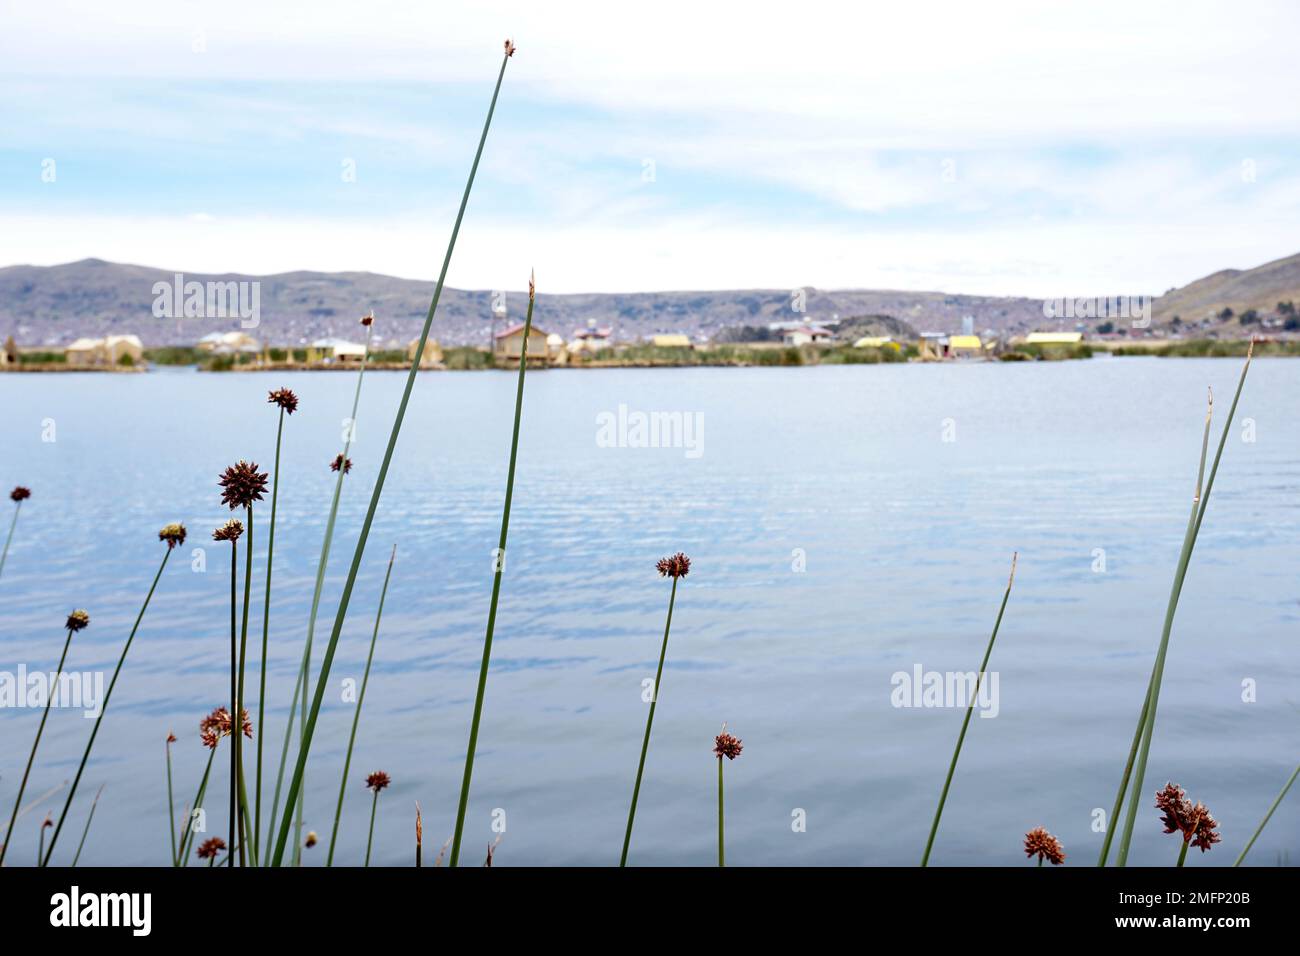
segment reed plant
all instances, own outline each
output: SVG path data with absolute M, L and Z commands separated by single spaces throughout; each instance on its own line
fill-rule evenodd
M 15 505 L 10 527 L 5 542 L 3 550 L 0 554 L 0 575 L 2 575 L 23 501 L 30 497 L 31 493 L 29 489 L 23 486 L 17 486 L 10 492 L 10 497 Z
M 1221 458 L 1249 369 L 1253 352 L 1253 341 L 1247 354 L 1208 477 L 1205 473 L 1213 408 L 1212 393 L 1209 400 L 1194 493 L 1189 518 L 1166 609 L 1161 637 L 1125 766 L 1097 864 L 1105 867 L 1115 835 L 1120 834 L 1116 860 L 1118 866 L 1124 866 L 1127 862 L 1140 796 L 1143 790 L 1164 668 L 1174 620 L 1181 592 L 1200 527 L 1203 521 Z M 1118 830 L 1119 816 L 1126 794 L 1130 797 L 1122 831 Z
M 722 731 L 715 739 L 714 753 L 717 759 L 718 773 L 718 867 L 725 867 L 723 759 L 733 760 L 740 755 L 743 749 L 742 741 L 726 732 L 726 726 L 724 722 Z
M 950 762 L 920 865 L 927 866 L 956 767 L 977 699 L 980 686 L 984 677 L 1013 585 L 1016 567 L 1017 553 L 1013 553 L 1009 577 L 982 662 L 976 677 L 975 686 L 965 713 L 953 755 Z
M 1024 849 L 1027 856 L 1032 859 L 1037 855 L 1037 866 L 1041 868 L 1045 860 L 1055 865 L 1060 865 L 1064 863 L 1066 855 L 1060 841 L 1040 825 L 1026 833 L 1024 843 Z
M 382 589 L 362 681 L 360 687 L 347 747 L 331 836 L 326 865 L 332 866 L 341 814 L 353 750 L 369 677 L 387 590 L 395 557 L 395 544 L 388 565 Z M 417 804 L 417 831 L 419 830 Z
M 170 731 L 165 741 L 166 763 L 167 795 L 169 818 L 169 835 L 171 847 L 171 857 L 174 865 L 176 860 L 178 849 L 177 845 L 175 821 L 171 745 L 178 739 Z
M 373 841 L 374 826 L 377 810 L 377 804 L 379 793 L 391 783 L 390 778 L 388 774 L 382 771 L 376 771 L 367 776 L 366 787 L 373 792 L 372 807 L 364 866 L 369 868 Z
M 185 527 L 178 523 L 169 523 L 158 532 L 159 541 L 165 543 L 167 547 L 147 594 L 118 659 L 68 794 L 41 865 L 48 865 L 58 839 L 68 815 L 117 682 L 130 649 L 173 550 L 184 542 L 187 534 Z
M 679 579 L 689 575 L 691 561 L 684 553 L 679 552 L 674 555 L 659 560 L 656 569 L 661 576 L 673 578 L 664 633 L 643 740 L 620 860 L 620 867 L 626 866 L 630 843 L 656 707 L 658 701 L 677 588 Z
M 1240 866 L 1273 814 L 1284 799 L 1300 773 L 1300 765 L 1299 764 L 1283 787 L 1234 863 L 1234 867 Z
M 498 544 L 494 561 L 494 576 L 488 618 L 468 744 L 449 866 L 457 867 L 471 783 L 474 760 L 489 667 L 495 622 L 506 556 L 507 538 L 516 467 L 527 359 L 527 347 L 534 309 L 535 293 L 534 278 L 530 275 L 528 304 L 523 332 L 518 372 L 511 447 L 504 504 Z
M 299 752 L 286 799 L 286 807 L 294 805 L 299 798 L 317 718 L 321 707 L 328 677 L 370 531 L 392 458 L 447 273 L 476 172 L 480 161 L 507 64 L 514 53 L 514 45 L 507 39 L 504 55 L 466 186 L 460 204 L 441 270 L 413 357 L 388 441 L 337 609 L 333 628 L 323 658 L 312 705 L 302 730 Z M 289 816 L 287 811 L 280 824 L 274 852 L 269 858 L 272 865 L 281 865 L 289 836 Z
M 217 708 L 200 722 L 201 741 L 209 753 L 204 772 L 198 786 L 193 804 L 187 807 L 184 815 L 182 841 L 177 854 L 173 861 L 173 866 L 187 866 L 190 848 L 193 842 L 195 832 L 191 818 L 191 812 L 202 808 L 217 748 L 220 740 L 230 725 L 228 713 L 222 708 Z
M 241 523 L 235 519 L 231 519 L 213 532 L 213 539 L 219 541 L 229 541 L 231 545 L 231 569 L 230 646 L 231 658 L 230 677 L 231 715 L 239 713 L 238 678 L 237 581 L 238 572 L 237 557 L 237 541 L 243 530 Z M 229 797 L 229 847 L 235 847 L 238 822 L 237 796 L 239 775 L 238 760 L 237 733 L 232 743 L 231 754 Z M 228 854 L 227 865 L 233 866 L 233 850 Z
M 1155 808 L 1161 811 L 1165 834 L 1179 833 L 1182 839 L 1176 867 L 1183 868 L 1189 845 L 1199 847 L 1203 854 L 1222 839 L 1217 832 L 1217 823 L 1208 809 L 1200 801 L 1194 804 L 1186 797 L 1185 790 L 1170 782 L 1165 788 L 1156 794 Z
M 46 723 L 54 695 L 55 687 L 51 686 L 47 691 L 45 704 L 24 772 L 19 787 L 3 843 L 0 847 L 0 865 L 2 865 L 10 844 L 14 827 L 33 763 Z M 84 610 L 74 610 L 68 617 L 65 624 L 67 634 L 55 673 L 55 681 L 61 675 L 73 634 L 83 630 L 91 622 L 88 613 Z M 44 858 L 44 836 L 45 824 L 41 829 L 41 846 L 37 861 L 39 865 Z
M 74 869 L 79 860 L 82 851 L 101 795 L 105 785 L 101 784 L 97 791 L 88 814 L 87 820 L 75 855 L 71 864 Z

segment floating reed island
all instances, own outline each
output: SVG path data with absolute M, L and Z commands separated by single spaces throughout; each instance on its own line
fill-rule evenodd
M 282 447 L 290 418 L 312 414 L 287 387 L 247 396 L 249 409 L 271 407 L 277 419 L 271 470 L 261 471 L 250 447 L 214 480 L 209 506 L 225 505 L 231 517 L 210 532 L 213 541 L 230 546 L 229 695 L 183 734 L 133 721 L 124 732 L 141 734 L 141 746 L 164 739 L 159 781 L 166 780 L 166 839 L 158 838 L 158 857 L 174 866 L 274 867 L 300 865 L 319 841 L 316 829 L 308 829 L 303 797 L 310 768 L 314 779 L 325 769 L 311 761 L 323 702 L 359 573 L 411 397 L 513 46 L 507 41 L 493 93 L 430 305 L 410 365 L 333 616 L 322 633 L 323 653 L 314 644 L 341 499 L 350 474 L 355 420 L 377 318 L 369 311 L 359 320 L 366 339 L 356 370 L 352 417 L 339 447 L 321 450 L 318 467 L 334 476 L 302 651 L 278 754 L 263 752 L 268 720 L 267 662 L 288 624 L 273 615 L 274 552 L 281 494 L 294 486 L 281 480 Z M 1183 866 L 1191 848 L 1203 855 L 1228 840 L 1210 810 L 1172 782 L 1153 792 L 1147 780 L 1148 763 L 1179 599 L 1251 363 L 1249 348 L 1213 458 L 1209 454 L 1214 405 L 1209 400 L 1186 528 L 1158 642 L 1097 864 L 1126 866 L 1137 828 L 1181 837 L 1174 865 Z M 38 844 L 37 866 L 76 864 L 87 841 L 104 782 L 88 806 L 75 806 L 83 775 L 99 770 L 91 762 L 93 747 L 119 679 L 126 679 L 126 659 L 172 554 L 187 538 L 187 528 L 173 521 L 156 532 L 162 553 L 130 632 L 126 635 L 108 688 L 59 815 L 23 822 L 36 803 L 23 801 L 38 757 L 51 709 L 48 696 L 23 769 L 0 767 L 4 780 L 19 779 L 0 849 L 0 862 L 19 863 L 9 851 L 16 835 L 26 832 Z M 491 666 L 495 626 L 501 601 L 515 479 L 521 463 L 519 441 L 536 297 L 535 277 L 529 274 L 527 310 L 516 367 L 511 439 L 492 582 L 454 827 L 432 862 L 458 867 L 464 850 L 464 830 Z M 396 779 L 385 770 L 353 773 L 354 750 L 397 553 L 391 546 L 363 675 L 348 731 L 324 864 L 369 865 L 376 852 L 375 827 L 382 796 Z M 628 864 L 678 593 L 696 567 L 685 553 L 677 552 L 645 565 L 668 584 L 662 637 L 618 863 Z M 963 716 L 919 863 L 942 858 L 941 822 L 979 693 L 1015 583 L 1015 553 L 968 705 Z M 363 784 L 370 801 L 365 857 L 343 860 L 337 852 L 343 806 L 350 792 L 359 800 Z M 746 746 L 723 725 L 710 754 L 717 764 L 717 865 L 726 866 L 724 770 L 741 756 Z M 1025 833 L 1023 846 L 1007 845 L 1005 861 L 1017 859 L 1020 850 L 1039 867 L 1066 865 L 1066 849 L 1039 824 Z M 178 808 L 173 769 L 173 749 L 206 750 L 202 773 Z M 63 622 L 55 675 L 79 652 L 75 636 L 90 625 L 91 614 L 77 608 Z M 3 573 L 12 541 L 22 541 L 19 511 L 34 495 L 21 484 L 9 494 L 13 509 L 0 565 Z M 1297 766 L 1235 859 L 1242 863 L 1300 774 Z M 254 576 L 263 580 L 261 641 L 249 644 Z M 75 811 L 86 815 L 75 853 L 58 840 Z M 424 866 L 423 813 L 414 803 L 414 865 Z M 265 542 L 253 533 L 268 492 L 270 509 Z M 1022 794 L 1025 814 L 1031 820 L 1046 809 Z M 487 847 L 482 866 L 493 866 L 500 837 Z M 163 821 L 142 820 L 141 831 L 162 830 Z M 391 795 L 384 797 L 385 813 L 400 812 Z M 699 747 L 701 774 L 710 757 Z M 228 750 L 217 760 L 223 740 Z

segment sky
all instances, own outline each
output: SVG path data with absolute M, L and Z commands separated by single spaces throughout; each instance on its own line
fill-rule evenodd
M 1247 268 L 1300 251 L 1300 55 L 1300 4 L 1293 2 L 989 2 L 613 3 L 256 2 L 0 0 L 0 265 L 61 263 L 87 257 L 199 272 L 370 271 L 421 279 L 436 278 L 508 36 L 516 43 L 448 279 L 458 288 L 522 288 L 532 267 L 546 292 L 596 292 L 747 288 L 885 288 L 1048 297 L 1159 293 L 1225 267 Z

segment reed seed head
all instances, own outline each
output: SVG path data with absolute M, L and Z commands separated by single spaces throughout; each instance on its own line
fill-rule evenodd
M 714 754 L 720 759 L 725 756 L 731 761 L 740 755 L 743 749 L 743 744 L 741 740 L 730 734 L 724 732 L 716 736 L 715 741 Z
M 225 841 L 219 837 L 212 837 L 200 844 L 197 850 L 197 855 L 199 859 L 210 859 L 214 858 L 222 851 L 226 849 Z
M 532 303 L 535 298 L 535 272 L 530 270 L 529 289 L 529 302 Z
M 241 522 L 235 519 L 230 519 L 223 525 L 215 530 L 212 536 L 214 541 L 230 541 L 233 545 L 243 533 L 243 527 Z
M 360 324 L 364 327 L 371 327 L 374 321 L 373 311 L 370 311 L 360 319 Z
M 17 486 L 10 492 L 10 497 L 15 503 L 20 502 L 32 496 L 29 488 L 22 486 Z
M 183 544 L 186 538 L 187 533 L 183 524 L 177 523 L 171 523 L 164 526 L 158 533 L 159 540 L 167 543 L 169 551 L 175 547 Z
M 90 622 L 90 618 L 87 612 L 83 609 L 76 609 L 68 617 L 65 625 L 66 629 L 72 632 L 77 632 L 87 627 Z
M 276 404 L 287 413 L 292 415 L 298 406 L 298 399 L 295 393 L 287 388 L 281 388 L 268 393 L 268 403 Z
M 366 788 L 373 790 L 377 793 L 390 785 L 391 779 L 389 775 L 383 771 L 375 771 L 368 775 L 366 779 Z
M 229 736 L 231 731 L 230 711 L 221 705 L 200 721 L 200 733 L 203 744 L 210 749 L 215 749 L 221 737 Z M 242 733 L 251 740 L 253 736 L 253 728 L 246 709 L 241 708 L 242 722 Z
M 318 843 L 318 834 L 314 831 L 309 831 L 304 841 L 305 848 L 312 848 Z
M 177 739 L 173 732 L 169 732 L 166 739 L 166 744 L 176 743 Z
M 506 57 L 512 57 L 516 48 L 512 41 L 507 38 L 504 44 L 504 49 Z
M 330 465 L 331 471 L 337 472 L 342 468 L 344 474 L 350 473 L 352 466 L 351 459 L 339 453 Z
M 263 493 L 267 488 L 268 474 L 258 472 L 257 465 L 241 459 L 234 465 L 227 468 L 218 479 L 222 490 L 222 503 L 228 505 L 231 510 L 242 507 L 250 507 L 254 501 L 263 500 Z
M 1045 860 L 1054 865 L 1060 865 L 1065 861 L 1066 855 L 1059 840 L 1042 827 L 1036 827 L 1025 835 L 1024 846 L 1027 856 L 1031 858 L 1037 855 L 1040 861 Z
M 1204 852 L 1222 839 L 1217 832 L 1217 822 L 1208 809 L 1199 801 L 1193 805 L 1182 788 L 1168 782 L 1166 787 L 1157 793 L 1155 807 L 1161 811 L 1165 834 L 1179 832 L 1185 843 L 1189 843 Z
M 660 559 L 657 564 L 657 569 L 661 576 L 670 576 L 676 579 L 688 575 L 690 568 L 690 559 L 683 553 L 679 552 L 671 556 Z

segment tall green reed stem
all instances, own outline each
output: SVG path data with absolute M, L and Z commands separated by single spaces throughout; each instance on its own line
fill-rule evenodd
M 169 733 L 165 746 L 166 754 L 166 771 L 169 820 L 169 835 L 171 847 L 171 856 L 174 864 L 177 854 L 177 847 L 174 805 L 174 797 L 172 768 L 171 745 L 174 739 L 173 735 Z
M 238 696 L 237 575 L 237 542 L 231 540 L 231 604 L 230 619 L 231 641 L 231 752 L 229 804 L 229 838 L 227 856 L 227 866 L 234 867 L 234 850 L 238 825 L 237 793 L 239 780 L 237 743 L 242 731 L 242 722 L 238 707 Z
M 371 851 L 373 842 L 373 835 L 374 825 L 377 808 L 377 802 L 379 794 L 379 788 L 375 788 L 372 803 L 372 812 L 370 816 L 369 832 L 364 867 L 370 866 Z
M 673 575 L 665 628 L 655 679 L 639 761 L 620 860 L 620 867 L 626 866 L 635 816 L 656 706 L 660 691 L 662 675 L 675 600 L 678 577 Z
M 172 551 L 173 547 L 169 545 L 156 573 L 117 662 L 91 733 L 67 797 L 48 845 L 44 859 L 43 865 L 48 865 L 72 803 L 109 704 L 112 694 L 130 648 L 149 605 Z
M 530 276 L 528 305 L 522 339 L 511 445 L 504 505 L 494 572 L 493 586 L 463 777 L 449 866 L 457 867 L 472 776 L 473 766 L 489 667 L 496 615 L 506 556 L 507 537 L 516 467 L 527 359 L 527 347 L 534 307 L 534 282 Z
M 104 787 L 102 783 L 98 789 L 89 812 L 82 836 L 70 867 L 75 868 L 78 862 L 87 837 L 100 796 Z
M 264 591 L 263 626 L 259 681 L 256 753 L 253 840 L 255 853 L 260 852 L 262 828 L 263 742 L 265 735 L 265 709 L 267 665 L 269 638 L 269 618 L 278 494 L 278 480 L 280 471 L 282 434 L 286 408 L 282 404 L 279 409 L 272 486 L 271 512 L 268 533 L 268 549 Z
M 1121 783 L 1121 794 L 1129 789 L 1129 805 L 1117 853 L 1117 865 L 1126 866 L 1139 804 L 1141 799 L 1158 706 L 1159 696 L 1172 626 L 1183 584 L 1199 530 L 1203 521 L 1221 458 L 1250 365 L 1254 344 L 1252 340 L 1223 429 L 1208 478 L 1202 487 L 1212 411 L 1212 397 L 1207 415 L 1195 496 L 1192 507 L 1192 513 L 1167 606 L 1161 639 L 1148 689 L 1148 700 L 1140 720 L 1141 738 L 1131 783 L 1127 773 Z M 1108 829 L 1116 826 L 1117 820 L 1111 819 Z
M 216 752 L 215 747 L 210 750 L 206 766 L 192 806 L 187 809 L 184 822 L 185 829 L 178 857 L 174 864 L 176 866 L 188 866 L 188 856 L 194 840 L 195 832 L 191 815 L 192 810 L 201 810 Z
M 246 852 L 252 828 L 248 819 L 248 802 L 243 759 L 242 730 L 245 695 L 245 674 L 253 557 L 254 512 L 251 503 L 246 506 L 246 527 L 245 566 L 243 588 L 242 615 L 240 631 L 238 690 L 237 710 L 232 714 L 232 734 L 237 762 L 240 805 L 239 830 L 239 866 L 246 866 Z M 256 847 L 249 847 L 253 865 L 257 865 Z M 260 726 L 253 730 L 259 739 L 263 730 Z
M 15 509 L 11 521 L 11 525 L 5 541 L 3 552 L 0 552 L 0 574 L 1 576 L 5 565 L 21 507 L 22 501 L 15 502 Z
M 725 867 L 724 822 L 724 793 L 723 770 L 723 758 L 720 754 L 717 758 L 718 764 L 718 867 Z
M 921 863 L 922 868 L 927 866 L 956 767 L 977 699 L 979 689 L 987 668 L 1014 581 L 1017 554 L 1013 553 L 1010 575 L 995 622 L 976 680 L 969 705 L 964 716 L 961 728 L 941 793 L 939 803 L 934 816 Z
M 312 706 L 305 725 L 294 774 L 286 800 L 286 807 L 294 804 L 298 799 L 317 719 L 323 700 L 326 683 L 368 537 L 407 408 L 422 355 L 445 281 L 455 243 L 488 133 L 506 67 L 514 48 L 508 45 L 498 76 L 481 136 L 447 249 L 442 268 L 414 355 L 397 412 L 341 597 L 330 639 L 324 656 Z M 290 824 L 285 811 L 271 864 L 280 866 L 289 836 Z
M 47 699 L 17 794 L 3 844 L 0 848 L 0 864 L 2 864 L 10 844 L 14 825 L 17 818 L 21 802 L 52 702 L 54 694 L 51 689 L 47 694 Z M 74 629 L 69 627 L 56 671 L 56 677 L 62 673 Z M 38 857 L 38 865 L 43 858 L 44 827 L 42 827 L 42 853 Z
M 338 830 L 355 740 L 367 686 L 385 600 L 395 555 L 394 545 L 384 580 L 373 632 L 356 706 L 347 748 L 331 836 L 326 865 L 332 866 Z
M 1235 867 L 1240 866 L 1275 811 L 1285 797 L 1300 773 L 1300 765 L 1298 765 L 1270 807 L 1249 841 L 1243 849 L 1233 865 Z

